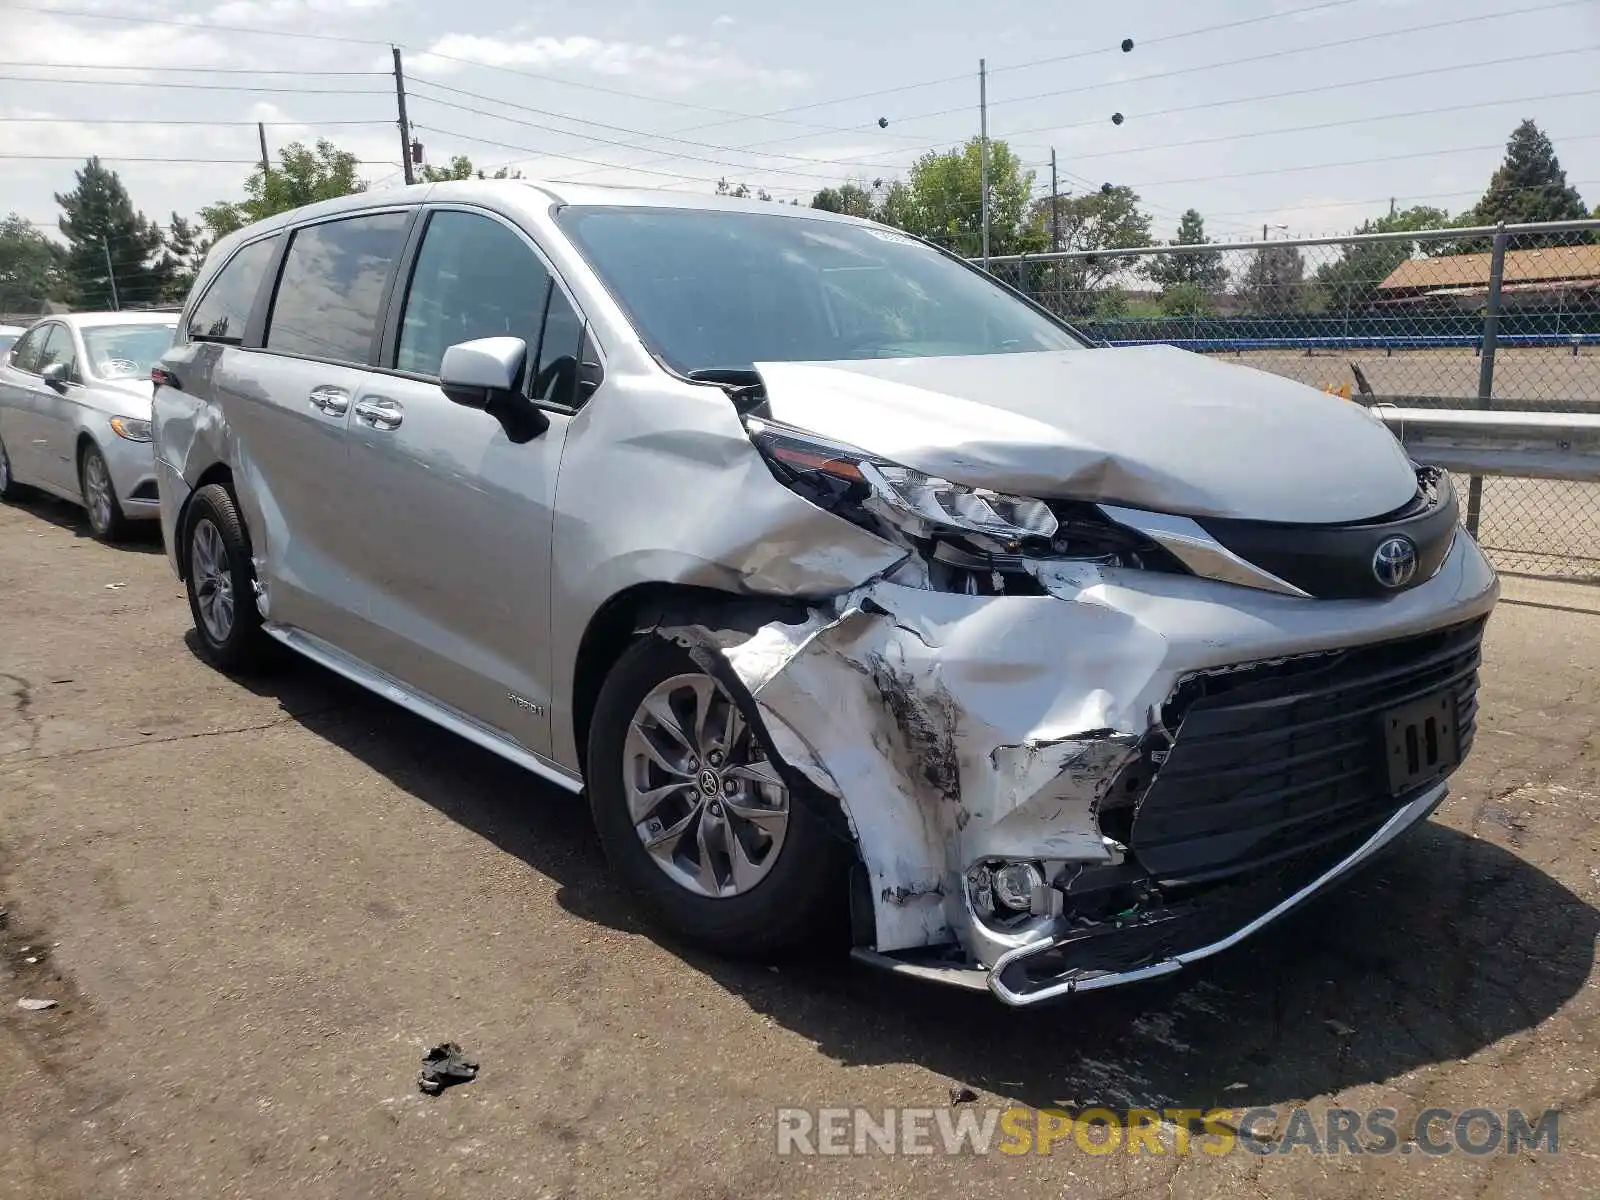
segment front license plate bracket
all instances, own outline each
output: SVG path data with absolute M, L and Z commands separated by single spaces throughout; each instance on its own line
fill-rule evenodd
M 1460 752 L 1455 697 L 1451 692 L 1441 692 L 1385 712 L 1383 719 L 1383 742 L 1390 793 L 1398 796 L 1446 775 L 1460 763 Z

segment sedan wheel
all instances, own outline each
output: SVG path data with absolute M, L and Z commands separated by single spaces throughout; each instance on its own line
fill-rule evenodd
M 716 680 L 704 674 L 683 674 L 667 679 L 650 691 L 638 705 L 628 731 L 625 768 L 629 808 L 638 837 L 658 867 L 678 885 L 699 895 L 718 898 L 743 894 L 763 881 L 781 854 L 789 822 L 789 791 L 762 751 L 731 698 Z
M 83 451 L 80 463 L 80 481 L 83 500 L 94 536 L 101 541 L 114 541 L 124 533 L 125 523 L 106 461 L 97 447 L 90 445 Z
M 225 643 L 232 633 L 234 624 L 234 597 L 230 558 L 216 525 L 207 517 L 194 522 L 191 538 L 191 560 L 190 567 L 195 595 L 205 632 L 217 643 Z

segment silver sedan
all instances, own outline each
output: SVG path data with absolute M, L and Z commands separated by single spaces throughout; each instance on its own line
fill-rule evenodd
M 0 360 L 0 498 L 10 499 L 29 485 L 85 507 L 94 536 L 106 542 L 124 535 L 129 521 L 156 519 L 159 514 L 150 433 L 151 369 L 174 340 L 176 314 L 142 311 L 138 313 L 82 313 L 46 317 L 29 328 Z

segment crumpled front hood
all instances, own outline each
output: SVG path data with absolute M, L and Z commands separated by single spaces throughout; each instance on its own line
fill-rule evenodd
M 1029 496 L 1082 499 L 1175 514 L 1304 523 L 1339 523 L 1376 517 L 1404 505 L 1416 492 L 1417 479 L 1397 439 L 1358 405 L 1281 377 L 1164 346 L 979 356 L 800 363 L 758 363 L 771 417 L 951 481 Z

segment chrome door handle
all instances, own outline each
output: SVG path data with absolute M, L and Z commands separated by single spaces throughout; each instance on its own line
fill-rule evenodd
M 329 385 L 315 387 L 308 396 L 308 400 L 312 407 L 331 417 L 344 417 L 350 406 L 350 394 L 344 389 Z
M 354 412 L 358 420 L 369 427 L 382 431 L 388 431 L 397 428 L 403 420 L 403 409 L 400 404 L 388 398 L 375 396 L 361 399 L 354 404 Z

